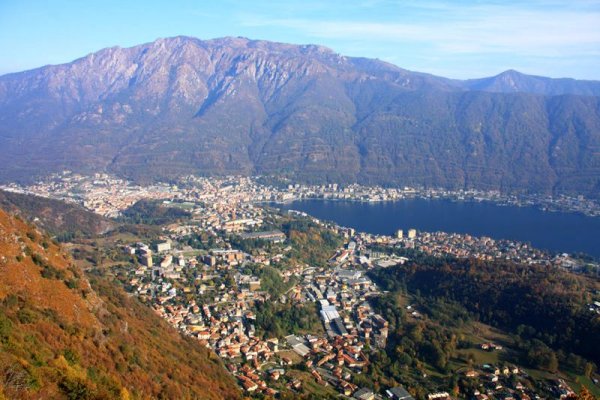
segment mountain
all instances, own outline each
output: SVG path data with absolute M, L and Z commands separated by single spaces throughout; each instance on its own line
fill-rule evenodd
M 176 37 L 128 48 L 108 48 L 66 64 L 0 76 L 0 180 L 28 180 L 52 171 L 69 169 L 86 173 L 102 170 L 137 180 L 171 179 L 184 174 L 285 174 L 300 180 L 436 186 L 600 195 L 600 103 L 596 82 L 542 80 L 510 72 L 487 81 L 459 81 L 408 71 L 378 60 L 341 56 L 324 47 L 311 45 L 301 46 L 237 38 L 227 38 L 204 41 L 186 37 Z
M 589 96 L 600 96 L 600 82 L 596 81 L 586 81 L 567 78 L 555 79 L 538 76 L 527 75 L 514 70 L 508 70 L 493 77 L 478 79 L 467 80 L 463 82 L 462 87 L 472 90 L 505 93 L 532 93 L 552 96 L 557 95 L 571 94 Z
M 0 210 L 0 398 L 19 399 L 138 399 L 145 398 L 212 399 L 241 398 L 234 381 L 215 356 L 190 338 L 184 338 L 149 309 L 100 276 L 87 277 L 49 236 L 18 218 Z

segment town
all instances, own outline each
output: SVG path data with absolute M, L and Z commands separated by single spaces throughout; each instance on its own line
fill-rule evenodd
M 388 322 L 373 311 L 367 299 L 380 293 L 375 284 L 351 262 L 356 250 L 356 242 L 350 241 L 336 251 L 325 265 L 297 265 L 281 272 L 283 289 L 264 290 L 264 284 L 258 276 L 264 268 L 281 263 L 291 249 L 283 232 L 275 230 L 260 231 L 266 212 L 260 208 L 231 201 L 221 205 L 213 204 L 210 208 L 194 207 L 189 223 L 168 226 L 162 240 L 151 247 L 143 243 L 133 243 L 123 247 L 124 252 L 135 257 L 138 267 L 125 269 L 128 287 L 143 300 L 150 303 L 156 312 L 185 334 L 196 338 L 225 360 L 231 372 L 236 375 L 247 392 L 273 395 L 282 390 L 301 390 L 303 383 L 298 377 L 288 376 L 288 366 L 301 363 L 318 384 L 335 388 L 347 396 L 361 391 L 351 380 L 352 373 L 359 373 L 369 362 L 366 348 L 385 348 Z M 318 322 L 317 331 L 302 335 L 284 334 L 279 337 L 263 337 L 257 328 L 257 307 L 266 304 L 316 304 L 317 308 L 306 307 Z M 234 248 L 223 234 L 238 232 L 244 240 L 258 240 L 270 243 L 273 251 L 250 254 Z M 198 251 L 186 244 L 191 233 L 207 232 L 213 236 L 215 248 Z M 350 238 L 352 230 L 332 227 L 340 235 Z M 243 233 L 250 228 L 260 229 Z
M 336 184 L 308 185 L 260 177 L 207 177 L 188 176 L 180 178 L 177 183 L 159 183 L 143 186 L 103 173 L 97 173 L 91 176 L 85 176 L 68 171 L 51 175 L 34 184 L 24 186 L 15 183 L 0 185 L 0 189 L 55 198 L 78 203 L 99 214 L 112 217 L 118 216 L 120 212 L 141 199 L 155 199 L 172 198 L 194 201 L 208 199 L 221 192 L 248 202 L 288 202 L 304 199 L 322 199 L 372 202 L 401 200 L 414 198 L 435 199 L 448 199 L 454 201 L 492 202 L 499 205 L 532 206 L 548 211 L 576 212 L 589 216 L 600 216 L 600 202 L 580 196 L 575 197 L 563 195 L 555 196 L 528 194 L 505 194 L 498 191 L 466 190 L 453 190 L 417 187 L 389 188 L 378 186 L 364 186 L 356 184 L 342 185 Z
M 298 265 L 281 271 L 283 287 L 279 290 L 266 285 L 259 276 L 266 267 L 280 265 L 292 250 L 284 233 L 276 230 L 260 231 L 263 220 L 274 216 L 261 209 L 246 206 L 239 219 L 228 219 L 233 209 L 212 214 L 203 208 L 196 209 L 189 224 L 175 224 L 168 227 L 163 237 L 151 246 L 143 243 L 133 243 L 123 246 L 123 252 L 134 257 L 137 268 L 126 267 L 117 272 L 125 275 L 124 285 L 142 300 L 150 304 L 158 314 L 183 333 L 195 338 L 220 356 L 248 394 L 274 396 L 283 391 L 303 393 L 304 387 L 314 382 L 326 391 L 309 393 L 329 393 L 334 389 L 340 394 L 358 399 L 381 399 L 371 388 L 358 386 L 354 381 L 370 363 L 370 355 L 386 348 L 389 323 L 373 309 L 369 300 L 382 294 L 377 285 L 365 274 L 369 269 L 400 264 L 407 261 L 405 257 L 385 256 L 370 249 L 372 245 L 380 246 L 386 241 L 316 220 L 312 221 L 334 231 L 345 239 L 325 265 Z M 468 379 L 481 381 L 482 388 L 473 392 L 477 399 L 484 399 L 503 393 L 511 375 L 517 383 L 514 390 L 522 400 L 535 396 L 519 382 L 526 374 L 517 367 L 481 365 L 478 369 L 472 368 L 462 373 Z M 303 333 L 280 332 L 271 336 L 258 327 L 261 309 L 267 304 L 293 305 L 301 310 L 318 315 L 319 325 L 306 326 Z M 249 233 L 241 233 L 241 237 L 251 240 L 259 239 L 270 244 L 271 251 L 245 252 L 232 246 L 227 234 L 245 231 L 241 226 L 257 228 Z M 214 234 L 213 248 L 198 251 L 188 245 L 189 234 L 194 231 Z M 398 399 L 412 399 L 412 395 L 402 386 L 386 388 L 388 397 Z M 558 382 L 551 390 L 563 396 L 574 393 L 564 381 Z M 396 245 L 417 238 L 412 230 L 406 238 L 385 238 Z M 428 395 L 429 400 L 451 398 L 447 392 L 433 392 Z M 483 342 L 480 348 L 489 351 L 502 351 L 502 346 Z M 422 318 L 417 306 L 408 306 L 413 318 Z

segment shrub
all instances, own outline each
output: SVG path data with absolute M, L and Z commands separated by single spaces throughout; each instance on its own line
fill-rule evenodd
M 38 319 L 37 312 L 36 314 L 33 310 L 26 308 L 21 308 L 17 313 L 17 317 L 20 323 L 25 324 L 29 324 L 34 322 Z
M 12 323 L 8 317 L 2 313 L 0 313 L 0 341 L 1 343 L 5 343 L 8 341 L 10 334 L 12 330 Z
M 92 387 L 84 380 L 79 378 L 73 377 L 65 377 L 62 381 L 59 386 L 60 388 L 65 394 L 69 400 L 90 400 L 95 398 L 94 391 Z

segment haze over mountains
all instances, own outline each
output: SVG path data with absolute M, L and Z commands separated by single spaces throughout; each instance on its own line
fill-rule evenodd
M 167 179 L 184 174 L 285 174 L 301 180 L 477 188 L 557 193 L 579 193 L 596 197 L 600 195 L 600 82 L 545 78 L 508 71 L 490 78 L 459 81 L 405 70 L 381 61 L 341 56 L 322 46 L 301 46 L 236 38 L 226 38 L 204 41 L 187 37 L 175 37 L 124 49 L 116 47 L 102 50 L 67 64 L 0 76 L 0 181 L 29 179 L 66 168 L 82 172 L 108 171 L 136 180 Z

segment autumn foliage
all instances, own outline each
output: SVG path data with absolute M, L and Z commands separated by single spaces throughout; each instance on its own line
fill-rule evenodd
M 148 309 L 100 276 L 87 276 L 73 264 L 64 250 L 46 235 L 19 219 L 0 210 L 0 398 L 21 399 L 45 398 L 60 399 L 144 399 L 239 398 L 239 393 L 234 381 L 223 368 L 217 357 L 191 339 L 184 338 Z

